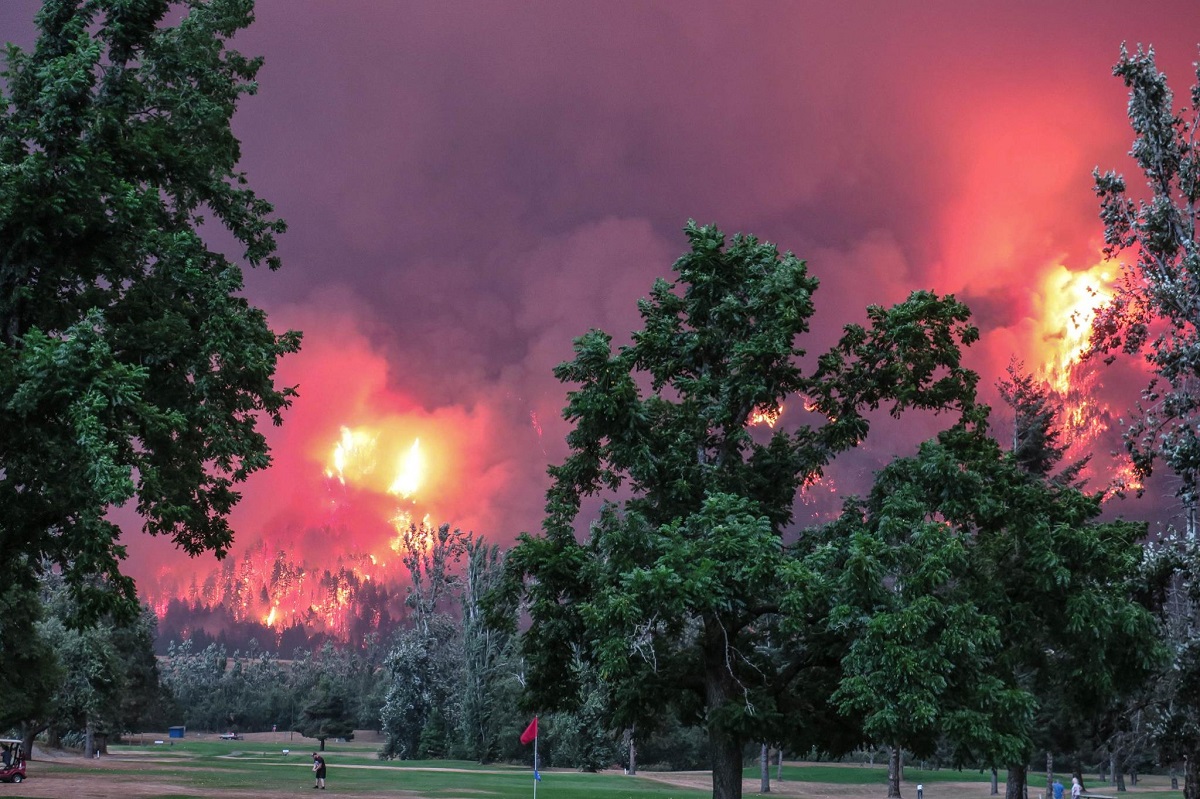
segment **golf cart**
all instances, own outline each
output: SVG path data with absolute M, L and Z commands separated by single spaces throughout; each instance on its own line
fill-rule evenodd
M 20 783 L 26 778 L 26 763 L 23 748 L 23 742 L 18 739 L 0 739 L 0 782 L 7 782 Z

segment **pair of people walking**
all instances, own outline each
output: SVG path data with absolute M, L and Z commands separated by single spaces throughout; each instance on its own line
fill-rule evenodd
M 1078 777 L 1072 777 L 1072 785 L 1070 793 L 1070 799 L 1081 799 L 1082 790 L 1082 786 Z M 1053 799 L 1063 799 L 1064 786 L 1056 779 L 1052 785 L 1052 789 Z

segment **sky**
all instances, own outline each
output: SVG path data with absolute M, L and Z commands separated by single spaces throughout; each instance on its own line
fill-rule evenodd
M 565 456 L 564 388 L 550 374 L 579 334 L 598 326 L 621 339 L 638 326 L 636 302 L 687 247 L 681 230 L 688 218 L 759 236 L 803 257 L 821 280 L 811 350 L 831 343 L 844 323 L 863 321 L 867 304 L 892 304 L 919 288 L 954 294 L 971 306 L 984 336 L 968 357 L 990 399 L 1011 358 L 1041 369 L 1069 331 L 1061 303 L 1073 292 L 1098 287 L 1102 234 L 1090 175 L 1095 166 L 1131 173 L 1125 88 L 1110 74 L 1122 43 L 1153 45 L 1181 100 L 1193 82 L 1200 31 L 1200 6 L 1193 2 L 686 2 L 404 2 L 389 0 L 258 0 L 256 23 L 235 39 L 239 51 L 265 57 L 258 95 L 245 99 L 234 121 L 250 183 L 290 224 L 281 242 L 282 271 L 249 273 L 246 292 L 277 327 L 304 330 L 304 350 L 280 364 L 280 380 L 301 391 L 282 428 L 269 432 L 277 463 L 245 485 L 236 547 L 287 546 L 317 565 L 353 547 L 382 553 L 398 511 L 464 528 L 502 543 L 539 526 L 548 466 Z M 1144 382 L 1136 363 L 1092 373 L 1086 391 L 1106 403 L 1110 429 Z M 923 419 L 883 433 L 855 463 L 859 477 L 938 430 L 939 420 Z M 130 533 L 131 571 L 145 587 L 161 577 L 168 547 Z M 7 0 L 0 7 L 0 38 L 28 45 L 36 2 Z M 420 486 L 408 498 L 386 492 L 392 472 L 418 439 L 425 472 Z M 336 474 L 333 452 L 345 428 L 375 442 L 357 452 L 356 473 Z M 183 566 L 177 558 L 168 569 L 209 570 L 211 558 Z

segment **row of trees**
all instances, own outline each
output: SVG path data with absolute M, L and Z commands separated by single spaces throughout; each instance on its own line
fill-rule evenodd
M 1009 767 L 1009 795 L 1019 794 L 1034 749 L 1071 746 L 1081 729 L 1104 729 L 1114 770 L 1131 747 L 1150 740 L 1161 757 L 1185 764 L 1185 796 L 1199 797 L 1200 578 L 1196 526 L 1200 407 L 1200 254 L 1196 234 L 1200 178 L 1200 70 L 1188 104 L 1179 110 L 1152 52 L 1123 53 L 1114 71 L 1129 87 L 1134 159 L 1147 180 L 1148 194 L 1130 199 L 1122 176 L 1095 173 L 1109 255 L 1131 252 L 1114 301 L 1100 310 L 1093 332 L 1092 355 L 1144 355 L 1153 375 L 1125 433 L 1126 447 L 1141 478 L 1162 462 L 1178 480 L 1184 522 L 1141 562 L 1141 528 L 1124 523 L 1096 523 L 1100 500 L 1072 483 L 1077 467 L 1050 474 L 1062 453 L 1052 440 L 1045 399 L 1020 375 L 1005 390 L 1017 413 L 1017 440 L 1006 454 L 987 435 L 987 411 L 973 405 L 973 381 L 958 368 L 957 349 L 972 336 L 954 302 L 918 295 L 890 311 L 871 309 L 872 329 L 849 326 L 841 342 L 801 373 L 804 353 L 792 344 L 805 329 L 810 292 L 794 259 L 740 237 L 727 249 L 716 230 L 691 228 L 692 252 L 677 263 L 678 284 L 659 284 L 641 309 L 646 328 L 614 356 L 599 331 L 584 337 L 558 377 L 579 386 L 570 396 L 572 458 L 552 471 L 545 537 L 524 539 L 510 561 L 508 597 L 527 597 L 535 623 L 527 640 L 535 692 L 547 703 L 574 695 L 551 663 L 563 647 L 580 641 L 619 695 L 615 707 L 629 719 L 671 706 L 706 725 L 714 748 L 714 795 L 737 796 L 736 743 L 754 735 L 799 737 L 821 725 L 823 707 L 774 726 L 785 694 L 825 697 L 837 715 L 878 740 L 927 750 L 936 733 L 962 763 L 971 758 Z M 848 502 L 839 522 L 783 543 L 795 485 L 819 473 L 831 454 L 861 441 L 868 424 L 859 411 L 881 403 L 961 411 L 945 434 L 883 470 L 867 499 Z M 758 443 L 747 432 L 748 413 L 799 392 L 824 419 Z M 572 530 L 583 495 L 607 494 L 610 501 L 582 544 Z M 647 684 L 664 678 L 683 695 L 674 699 Z M 628 546 L 633 540 L 655 542 L 647 551 Z
M 960 352 L 979 336 L 961 302 L 920 291 L 892 308 L 873 307 L 824 352 L 805 352 L 817 283 L 801 260 L 753 238 L 688 224 L 690 250 L 640 304 L 644 327 L 614 353 L 609 334 L 592 330 L 556 372 L 569 391 L 570 457 L 552 469 L 543 536 L 525 535 L 508 555 L 449 528 L 411 530 L 412 623 L 381 660 L 323 650 L 283 669 L 270 655 L 174 650 L 165 681 L 186 710 L 213 727 L 283 716 L 282 694 L 265 688 L 272 680 L 305 697 L 304 723 L 325 736 L 366 719 L 378 701 L 388 757 L 459 753 L 483 760 L 501 756 L 518 697 L 527 710 L 559 709 L 577 763 L 604 762 L 606 730 L 704 729 L 716 797 L 740 796 L 742 755 L 750 741 L 841 752 L 867 740 L 1008 769 L 1014 799 L 1033 753 L 1095 726 L 1116 742 L 1143 718 L 1165 757 L 1187 757 L 1186 799 L 1200 799 L 1200 650 L 1195 523 L 1200 469 L 1200 251 L 1196 243 L 1200 88 L 1179 112 L 1150 52 L 1138 51 L 1115 68 L 1130 88 L 1135 159 L 1150 183 L 1147 200 L 1131 200 L 1119 175 L 1095 175 L 1109 249 L 1134 253 L 1114 302 L 1097 317 L 1095 353 L 1144 353 L 1155 376 L 1127 434 L 1128 449 L 1143 476 L 1162 462 L 1180 479 L 1184 529 L 1140 572 L 1139 526 L 1098 521 L 1099 502 L 1062 469 L 1043 395 L 1019 373 L 1007 389 L 1018 412 L 1020 445 L 1007 452 L 995 442 Z M 0 114 L 0 550 L 0 680 L 19 683 L 0 723 L 94 731 L 101 722 L 130 727 L 157 691 L 145 653 L 150 620 L 139 618 L 111 508 L 133 502 L 148 533 L 168 536 L 190 553 L 228 551 L 238 482 L 270 463 L 259 420 L 279 421 L 294 392 L 274 384 L 276 360 L 300 346 L 298 333 L 276 334 L 240 295 L 243 265 L 276 267 L 275 238 L 285 225 L 245 184 L 229 120 L 261 64 L 225 46 L 253 18 L 251 0 L 192 0 L 175 16 L 171 0 L 45 0 L 34 50 L 9 49 Z M 798 489 L 863 441 L 884 411 L 949 414 L 945 432 L 879 472 L 874 487 L 823 528 L 795 530 L 791 511 Z M 750 428 L 751 415 L 802 395 L 809 412 L 767 434 Z M 604 501 L 594 519 L 582 511 L 593 496 Z
M 132 617 L 122 614 L 103 614 L 86 625 L 77 624 L 81 613 L 61 575 L 50 573 L 43 576 L 33 591 L 14 583 L 0 595 L 0 613 L 3 617 L 3 641 L 18 651 L 15 668 L 0 676 L 6 700 L 0 714 L 0 728 L 16 728 L 24 738 L 27 752 L 35 735 L 45 732 L 53 746 L 63 741 L 64 734 L 73 738 L 90 755 L 98 735 L 105 736 L 112 730 L 137 729 L 156 720 L 168 697 L 161 688 L 153 647 L 156 620 L 148 610 Z
M 1036 751 L 1074 751 L 1103 728 L 1115 769 L 1136 727 L 1154 740 L 1161 756 L 1185 763 L 1185 796 L 1199 797 L 1200 593 L 1195 525 L 1200 457 L 1200 253 L 1195 230 L 1200 194 L 1200 66 L 1189 106 L 1179 112 L 1151 51 L 1123 54 L 1114 72 L 1130 87 L 1135 159 L 1149 181 L 1149 198 L 1130 200 L 1121 176 L 1095 174 L 1110 255 L 1133 251 L 1114 301 L 1097 316 L 1091 352 L 1144 354 L 1154 376 L 1126 433 L 1127 448 L 1142 478 L 1162 461 L 1179 480 L 1186 524 L 1147 560 L 1143 558 L 1144 525 L 1098 521 L 1101 497 L 1078 484 L 1079 464 L 1062 469 L 1049 396 L 1019 372 L 1003 390 L 1017 417 L 1014 448 L 1005 452 L 989 434 L 989 410 L 975 402 L 976 377 L 960 365 L 960 351 L 978 336 L 962 304 L 919 291 L 895 308 L 868 308 L 869 326 L 848 325 L 836 345 L 812 358 L 797 343 L 807 333 L 816 283 L 800 260 L 745 235 L 728 242 L 716 227 L 687 226 L 691 250 L 675 263 L 676 282 L 658 281 L 640 308 L 644 326 L 616 353 L 602 330 L 585 334 L 555 374 L 568 385 L 569 459 L 552 469 L 543 536 L 524 535 L 509 557 L 497 608 L 526 603 L 532 622 L 522 639 L 533 705 L 579 708 L 588 695 L 583 678 L 594 671 L 610 694 L 610 717 L 620 725 L 647 730 L 669 713 L 708 730 L 715 797 L 740 797 L 743 750 L 748 741 L 772 741 L 804 752 L 813 741 L 837 752 L 869 739 L 922 753 L 942 747 L 956 763 L 1007 767 L 1009 799 L 1023 796 L 1027 766 Z M 955 414 L 944 433 L 882 469 L 867 497 L 848 499 L 837 521 L 816 530 L 791 529 L 796 488 L 819 476 L 834 456 L 860 444 L 884 404 L 893 415 L 919 409 Z M 751 414 L 802 395 L 808 416 L 760 437 L 750 429 Z M 586 497 L 604 500 L 595 520 L 579 518 Z
M 744 235 L 727 242 L 717 228 L 688 225 L 691 250 L 676 263 L 677 283 L 658 282 L 641 308 L 644 327 L 614 354 L 606 334 L 595 331 L 576 341 L 576 360 L 558 367 L 558 377 L 577 386 L 569 394 L 571 457 L 553 470 L 544 536 L 524 536 L 509 554 L 497 609 L 525 602 L 532 622 L 522 640 L 532 704 L 578 711 L 591 695 L 585 680 L 593 674 L 608 692 L 610 718 L 618 726 L 651 731 L 669 714 L 707 730 L 715 797 L 740 796 L 745 746 L 754 740 L 839 754 L 871 740 L 926 756 L 947 747 L 953 764 L 1007 767 L 1010 798 L 1023 797 L 1026 767 L 1036 750 L 1073 751 L 1102 711 L 1144 683 L 1162 658 L 1153 616 L 1138 594 L 1144 525 L 1098 521 L 1101 498 L 1074 485 L 1075 466 L 1053 474 L 1062 457 L 1047 394 L 1018 371 L 1004 389 L 1016 411 L 1020 447 L 1007 452 L 989 435 L 989 410 L 975 402 L 976 377 L 960 365 L 960 350 L 977 336 L 961 303 L 920 292 L 894 308 L 870 308 L 870 327 L 848 325 L 838 344 L 810 361 L 795 342 L 806 331 L 816 284 L 796 257 Z M 915 408 L 954 414 L 947 431 L 881 470 L 868 496 L 847 500 L 838 519 L 822 528 L 793 530 L 792 501 L 799 485 L 818 476 L 835 455 L 861 443 L 884 403 L 893 415 Z M 750 415 L 797 395 L 807 398 L 805 423 L 757 434 Z M 583 497 L 604 496 L 604 506 L 581 538 L 576 529 Z

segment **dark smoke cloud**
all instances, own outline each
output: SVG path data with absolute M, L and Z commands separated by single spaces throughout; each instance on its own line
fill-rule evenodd
M 1057 265 L 1080 271 L 1097 265 L 1101 232 L 1089 183 L 1092 166 L 1129 168 L 1124 89 L 1109 73 L 1122 41 L 1153 43 L 1182 97 L 1200 34 L 1200 5 L 1168 1 L 1143 10 L 1124 3 L 719 3 L 395 2 L 391 0 L 259 0 L 257 24 L 238 38 L 239 49 L 266 57 L 259 96 L 246 99 L 235 123 L 251 182 L 289 222 L 280 274 L 251 274 L 246 292 L 282 326 L 306 330 L 305 352 L 283 364 L 282 378 L 299 385 L 302 394 L 281 430 L 271 431 L 277 466 L 249 483 L 237 518 L 242 545 L 325 523 L 323 467 L 341 426 L 374 423 L 438 442 L 443 482 L 424 502 L 444 520 L 507 542 L 518 530 L 538 528 L 546 465 L 562 457 L 564 391 L 549 372 L 586 328 L 604 327 L 621 339 L 637 324 L 635 302 L 686 246 L 679 230 L 688 217 L 760 235 L 798 253 L 822 279 L 812 349 L 827 344 L 870 303 L 893 303 L 919 287 L 954 293 L 974 305 L 985 337 L 970 358 L 988 390 L 1014 356 L 1034 369 L 1041 354 L 1042 275 Z M 850 470 L 858 479 L 941 424 L 933 420 L 882 432 Z M 35 3 L 17 0 L 0 6 L 0 36 L 28 45 Z M 1129 367 L 1098 388 L 1116 409 L 1129 406 L 1143 378 Z M 165 556 L 161 544 L 131 538 L 135 572 L 150 581 Z M 314 561 L 332 543 L 297 532 Z M 378 537 L 385 522 L 368 506 L 359 524 Z

